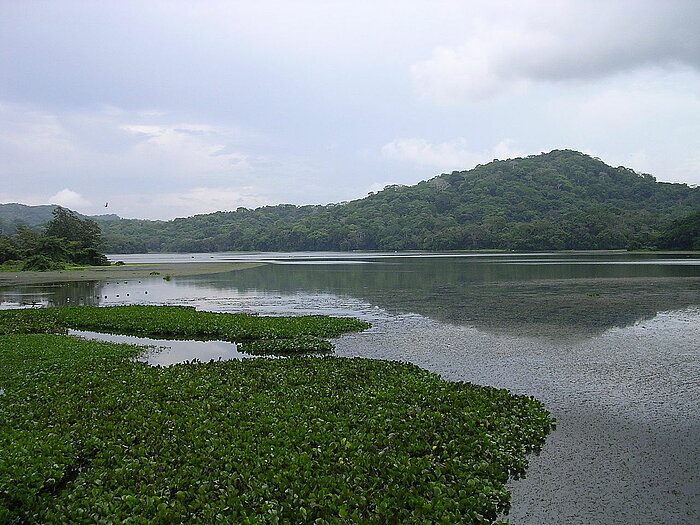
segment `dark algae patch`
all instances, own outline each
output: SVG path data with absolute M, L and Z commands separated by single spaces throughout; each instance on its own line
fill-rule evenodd
M 57 334 L 17 333 L 0 336 L 0 431 L 0 523 L 263 523 L 494 523 L 509 506 L 510 495 L 503 486 L 509 477 L 522 476 L 527 465 L 526 454 L 541 447 L 553 422 L 539 401 L 494 388 L 443 381 L 439 376 L 406 363 L 331 357 L 305 357 L 179 364 L 168 367 L 154 367 L 130 360 L 142 350 L 138 347 L 90 341 Z

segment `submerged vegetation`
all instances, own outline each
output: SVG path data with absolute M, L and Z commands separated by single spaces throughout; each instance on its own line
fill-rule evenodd
M 0 523 L 91 522 L 230 523 L 493 523 L 510 505 L 504 482 L 525 472 L 527 453 L 541 446 L 553 422 L 539 401 L 492 388 L 447 381 L 410 364 L 359 359 L 324 358 L 254 359 L 153 367 L 132 359 L 141 351 L 138 347 L 91 341 L 48 333 L 15 333 L 0 336 L 0 451 Z M 134 333 L 133 318 L 141 318 L 142 332 L 154 336 L 183 324 L 169 319 L 219 319 L 190 309 L 103 309 L 105 314 L 83 307 L 0 313 L 4 333 L 21 323 L 25 332 L 49 332 L 79 322 Z M 303 337 L 309 332 L 331 334 L 350 329 L 325 320 L 259 318 L 257 330 Z

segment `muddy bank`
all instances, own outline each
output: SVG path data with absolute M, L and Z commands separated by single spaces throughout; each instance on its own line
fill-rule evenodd
M 25 284 L 73 281 L 87 281 L 117 279 L 130 279 L 169 275 L 173 277 L 221 273 L 259 266 L 263 263 L 211 262 L 197 263 L 173 263 L 131 264 L 122 266 L 90 267 L 83 269 L 41 272 L 0 272 L 0 286 L 7 285 Z

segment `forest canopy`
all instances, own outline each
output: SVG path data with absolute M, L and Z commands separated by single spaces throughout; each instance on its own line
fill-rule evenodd
M 700 188 L 674 183 L 659 182 L 652 176 L 624 167 L 613 167 L 596 158 L 572 150 L 555 150 L 545 154 L 490 162 L 467 171 L 454 171 L 411 186 L 395 184 L 357 200 L 338 204 L 301 206 L 286 204 L 249 209 L 244 208 L 164 221 L 121 219 L 115 215 L 85 217 L 61 208 L 61 220 L 43 231 L 45 235 L 111 253 L 250 251 L 450 250 L 512 250 L 516 251 L 656 248 L 697 249 L 696 234 L 687 233 L 694 223 L 674 223 L 700 211 Z M 32 240 L 27 228 L 38 229 L 55 207 L 0 204 L 0 235 L 5 234 L 3 246 L 13 245 L 7 238 L 19 235 L 20 244 Z
M 662 231 L 660 237 L 657 242 L 657 246 L 662 249 L 700 250 L 700 211 L 696 213 L 672 222 L 671 224 Z
M 238 250 L 281 251 L 314 250 L 473 250 L 486 249 L 519 250 L 616 249 L 654 247 L 660 234 L 672 221 L 700 210 L 700 189 L 681 184 L 658 182 L 650 174 L 639 174 L 630 168 L 609 166 L 599 159 L 572 150 L 556 150 L 545 154 L 491 162 L 467 171 L 454 171 L 411 186 L 391 185 L 362 199 L 340 204 L 299 206 L 288 204 L 207 214 L 167 221 L 113 220 L 102 222 L 107 253 L 170 252 L 204 252 Z

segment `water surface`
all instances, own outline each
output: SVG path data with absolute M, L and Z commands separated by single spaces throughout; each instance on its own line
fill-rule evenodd
M 235 343 L 225 341 L 211 340 L 204 341 L 196 340 L 182 340 L 162 339 L 76 330 L 69 330 L 67 334 L 84 339 L 94 340 L 148 347 L 134 360 L 145 362 L 155 366 L 169 366 L 173 364 L 189 362 L 195 360 L 201 362 L 224 360 L 238 360 L 255 357 L 238 351 Z
M 558 425 L 539 456 L 533 456 L 526 479 L 512 482 L 513 506 L 509 519 L 515 524 L 576 523 L 680 524 L 700 522 L 700 379 L 700 256 L 690 254 L 409 254 L 265 254 L 261 253 L 113 256 L 126 262 L 225 260 L 266 261 L 264 266 L 221 274 L 172 278 L 170 282 L 157 277 L 137 281 L 60 283 L 0 289 L 0 306 L 80 304 L 187 304 L 205 310 L 283 315 L 322 314 L 354 316 L 374 323 L 369 331 L 344 335 L 336 341 L 338 355 L 409 361 L 449 378 L 500 387 L 540 398 L 558 419 Z

